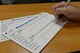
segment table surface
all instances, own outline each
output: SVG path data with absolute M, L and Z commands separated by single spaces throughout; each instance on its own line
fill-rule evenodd
M 68 22 L 69 23 L 65 25 L 59 32 L 58 34 L 57 32 L 57 34 L 49 43 L 41 52 L 42 53 L 67 53 L 68 52 L 80 50 L 80 23 Z M 46 12 L 55 14 L 54 13 L 52 10 L 52 6 L 53 6 L 58 3 L 40 3 L 38 4 L 22 4 L 8 5 L 0 5 L 0 20 L 8 19 L 13 18 L 19 17 L 22 16 L 36 14 L 42 12 Z M 13 42 L 10 40 L 8 41 L 7 41 L 0 43 L 0 53 L 31 53 L 29 52 L 17 44 Z M 80 7 L 80 2 L 71 2 L 71 4 L 77 7 Z

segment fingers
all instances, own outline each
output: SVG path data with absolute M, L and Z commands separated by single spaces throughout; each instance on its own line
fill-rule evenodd
M 79 10 L 71 5 L 67 5 L 67 7 L 65 7 L 66 3 L 64 2 L 62 2 L 58 4 L 53 7 L 53 11 L 55 12 L 56 19 L 60 21 L 61 20 L 67 20 L 80 21 L 80 12 L 77 11 Z
M 66 1 L 65 3 L 64 1 L 54 6 L 53 9 L 56 10 L 57 8 L 64 7 L 66 3 Z
M 53 8 L 55 12 L 56 19 L 59 21 L 63 21 L 68 19 L 66 18 L 65 18 L 68 11 L 66 10 L 68 9 L 63 7 L 66 5 L 66 2 L 62 2 L 58 4 L 53 7 Z
M 56 15 L 58 15 L 62 14 L 66 15 L 66 13 L 67 9 L 65 8 L 58 8 L 54 11 L 56 11 Z

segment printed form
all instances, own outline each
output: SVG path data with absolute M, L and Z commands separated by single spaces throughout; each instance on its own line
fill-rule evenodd
M 3 35 L 5 34 L 2 34 L 10 28 L 16 27 L 17 26 L 25 22 L 26 21 L 27 21 L 39 15 L 37 13 L 36 15 L 32 15 L 20 17 L 7 20 L 0 21 L 0 42 L 6 41 L 9 40 L 6 36 Z
M 20 21 L 11 25 L 12 26 L 8 26 L 10 27 L 3 33 L 4 35 L 5 36 L 13 41 L 26 49 L 33 53 L 39 53 L 47 44 L 56 34 L 67 22 L 54 23 L 56 22 L 55 16 L 47 13 L 42 12 L 44 13 L 40 13 L 37 17 L 36 15 L 35 17 L 28 20 L 27 20 L 20 22 Z

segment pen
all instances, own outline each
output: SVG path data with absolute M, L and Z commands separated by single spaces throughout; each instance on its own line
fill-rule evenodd
M 65 5 L 64 7 L 67 7 L 70 1 L 71 0 L 68 0 Z
M 66 16 L 62 14 L 61 14 L 57 16 L 60 20 L 61 19 L 62 22 L 64 20 L 68 18 L 63 18 Z M 64 7 L 65 9 L 68 5 L 70 1 L 71 0 L 68 0 L 65 5 Z

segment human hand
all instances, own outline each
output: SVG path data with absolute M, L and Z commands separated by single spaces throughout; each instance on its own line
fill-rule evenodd
M 66 5 L 66 2 L 62 2 L 54 6 L 53 6 L 53 10 L 57 16 L 59 16 L 60 14 L 63 14 L 65 17 L 61 18 L 58 17 L 58 18 L 60 20 L 60 19 L 63 19 L 63 20 L 66 19 L 67 20 L 77 21 L 77 22 L 80 22 L 80 9 L 79 9 L 71 5 L 68 5 L 67 7 L 64 6 Z M 65 7 L 65 8 L 64 7 Z

